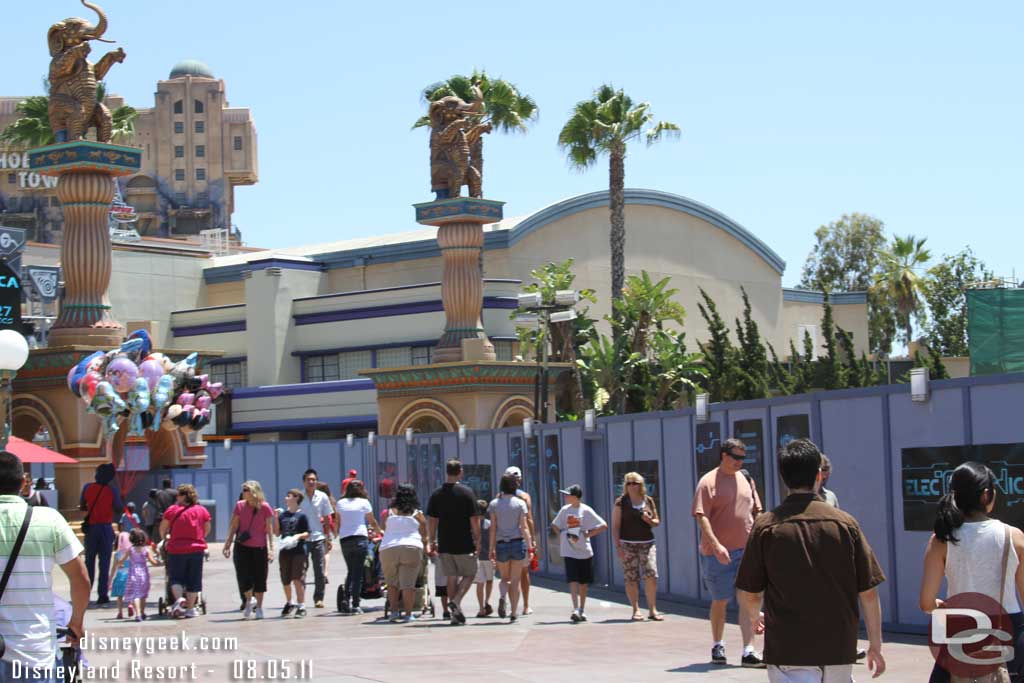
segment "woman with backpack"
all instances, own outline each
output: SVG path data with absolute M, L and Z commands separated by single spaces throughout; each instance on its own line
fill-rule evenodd
M 947 581 L 947 600 L 959 594 L 977 593 L 991 598 L 993 610 L 997 602 L 1012 623 L 1014 658 L 1005 669 L 999 668 L 983 676 L 971 676 L 962 662 L 951 659 L 948 652 L 943 652 L 937 659 L 928 683 L 975 679 L 980 683 L 1018 680 L 1024 666 L 1024 626 L 1018 594 L 1024 595 L 1024 564 L 1019 560 L 1024 554 L 1024 531 L 989 517 L 996 502 L 997 491 L 995 476 L 987 466 L 977 462 L 966 462 L 955 469 L 951 477 L 948 492 L 939 501 L 933 535 L 926 548 L 920 599 L 920 608 L 929 614 L 946 603 L 938 597 L 944 577 Z

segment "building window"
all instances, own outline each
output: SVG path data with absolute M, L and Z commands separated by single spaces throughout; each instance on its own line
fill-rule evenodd
M 194 111 L 196 114 L 200 114 L 204 112 L 204 105 L 202 101 L 198 99 L 194 101 Z
M 16 174 L 14 173 L 9 173 L 8 176 L 8 183 L 11 184 L 15 184 L 16 182 Z
M 180 145 L 176 145 L 174 148 L 174 154 L 175 158 L 184 158 L 184 146 Z
M 195 133 L 199 134 L 205 132 L 205 126 L 204 121 L 195 121 Z
M 175 181 L 185 181 L 185 169 L 175 169 Z
M 397 347 L 393 348 L 384 348 L 376 350 L 376 362 L 375 367 L 382 368 L 407 366 L 412 364 L 412 351 L 411 347 Z
M 195 157 L 205 157 L 205 145 L 196 145 L 195 150 Z
M 233 141 L 233 149 L 236 151 L 241 151 L 243 148 L 243 140 L 242 136 L 234 136 Z
M 208 371 L 209 377 L 211 382 L 221 382 L 224 386 L 229 388 L 236 387 L 245 387 L 247 381 L 246 374 L 247 370 L 246 361 L 238 361 L 213 364 L 209 366 Z
M 175 198 L 175 201 L 178 206 L 182 206 L 186 204 L 187 200 L 187 195 L 183 192 L 178 192 L 174 194 Z
M 184 134 L 184 123 L 180 121 L 176 121 L 174 124 L 174 134 Z
M 425 365 L 430 364 L 432 348 L 429 346 L 418 346 L 412 348 L 411 355 L 412 365 Z
M 512 341 L 494 341 L 493 343 L 495 348 L 496 356 L 496 360 L 501 361 L 512 361 L 513 343 Z
M 307 382 L 333 381 L 339 379 L 339 373 L 338 354 L 328 354 L 330 355 L 314 356 L 305 357 L 304 362 L 305 377 Z
M 206 191 L 201 191 L 196 194 L 195 202 L 197 207 L 202 208 L 206 208 L 209 204 L 209 193 Z
M 206 168 L 196 168 L 196 180 L 202 181 L 206 179 Z
M 347 352 L 339 354 L 339 375 L 340 379 L 355 379 L 360 378 L 359 371 L 366 369 L 371 368 L 373 363 L 371 351 L 367 350 L 365 351 L 359 351 Z
M 179 100 L 174 103 L 173 108 L 173 114 L 183 114 L 183 100 Z

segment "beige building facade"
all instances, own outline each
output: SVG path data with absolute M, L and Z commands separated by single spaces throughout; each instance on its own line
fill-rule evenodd
M 208 66 L 192 59 L 175 64 L 167 79 L 157 83 L 153 107 L 139 108 L 133 136 L 118 142 L 142 148 L 142 168 L 138 174 L 117 180 L 125 202 L 136 209 L 139 218 L 134 227 L 144 236 L 180 238 L 197 235 L 202 230 L 225 229 L 232 234 L 236 186 L 256 184 L 258 177 L 258 152 L 255 126 L 250 109 L 229 106 L 224 81 L 216 78 Z M 56 194 L 56 180 L 29 171 L 25 150 L 0 148 L 0 224 L 26 229 L 29 241 L 60 244 L 63 220 Z M 0 97 L 0 130 L 17 119 L 16 106 L 24 97 Z M 113 110 L 126 103 L 121 97 L 109 95 L 104 102 Z

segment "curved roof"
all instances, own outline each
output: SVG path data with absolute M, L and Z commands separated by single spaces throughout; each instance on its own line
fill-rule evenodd
M 624 192 L 625 204 L 657 206 L 683 212 L 703 220 L 725 231 L 756 253 L 781 275 L 785 269 L 785 261 L 768 246 L 747 229 L 724 214 L 706 205 L 682 196 L 655 190 L 626 188 Z M 510 243 L 514 243 L 547 224 L 585 210 L 608 207 L 610 191 L 604 190 L 569 198 L 553 204 L 526 217 L 513 227 Z
M 215 78 L 211 68 L 206 64 L 200 61 L 192 59 L 187 59 L 179 62 L 173 67 L 168 78 L 173 79 L 188 76 L 208 78 L 212 79 Z

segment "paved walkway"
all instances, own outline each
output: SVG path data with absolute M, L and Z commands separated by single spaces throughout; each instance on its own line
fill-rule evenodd
M 531 596 L 535 613 L 510 626 L 506 620 L 470 618 L 467 627 L 450 627 L 439 618 L 401 626 L 381 622 L 383 601 L 370 601 L 365 616 L 341 616 L 332 611 L 336 586 L 344 574 L 344 563 L 336 548 L 331 560 L 327 609 L 310 608 L 305 620 L 279 619 L 283 598 L 275 562 L 272 568 L 265 621 L 242 621 L 232 563 L 223 559 L 219 545 L 212 547 L 204 578 L 209 614 L 183 622 L 156 617 L 141 623 L 115 621 L 116 609 L 90 609 L 86 625 L 92 636 L 144 638 L 185 636 L 194 647 L 205 637 L 237 638 L 237 647 L 231 651 L 181 653 L 167 649 L 150 654 L 86 652 L 91 665 L 108 666 L 120 661 L 119 677 L 106 680 L 148 680 L 159 672 L 141 667 L 161 667 L 163 677 L 218 682 L 233 680 L 286 680 L 283 661 L 275 670 L 267 658 L 289 660 L 294 681 L 301 660 L 312 660 L 313 680 L 326 682 L 357 681 L 433 681 L 479 683 L 483 680 L 604 682 L 659 681 L 766 681 L 765 672 L 732 666 L 712 667 L 709 663 L 709 634 L 702 610 L 665 603 L 658 606 L 669 614 L 664 622 L 631 623 L 621 595 L 597 590 L 588 605 L 589 624 L 569 624 L 570 601 L 557 583 L 535 588 Z M 881 681 L 918 682 L 927 680 L 932 660 L 922 638 L 900 637 L 883 648 L 890 669 Z M 726 632 L 730 661 L 737 662 L 741 644 L 738 627 L 730 624 Z M 153 569 L 152 606 L 163 592 L 163 568 Z M 870 679 L 865 667 L 857 666 L 854 674 L 860 682 Z M 476 614 L 476 594 L 470 594 L 467 613 Z M 248 670 L 248 658 L 260 662 Z

